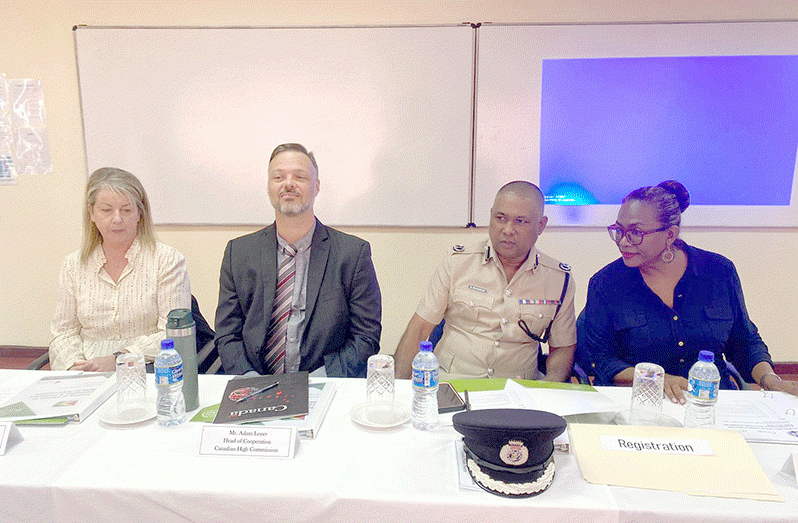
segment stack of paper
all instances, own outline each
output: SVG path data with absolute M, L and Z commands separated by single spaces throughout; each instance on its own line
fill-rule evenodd
M 718 403 L 716 407 L 716 427 L 737 430 L 747 441 L 754 442 L 798 444 L 798 417 L 796 417 L 796 408 L 798 408 L 798 399 L 785 393 L 779 392 L 764 394 L 760 391 L 740 391 L 732 395 L 724 396 L 723 401 Z
M 116 381 L 114 373 L 91 373 L 49 376 L 41 378 L 23 390 L 0 408 L 0 421 L 11 421 L 32 424 L 45 424 L 75 422 L 82 422 L 116 391 Z
M 621 407 L 617 402 L 600 393 L 593 386 L 525 380 L 480 380 L 453 380 L 449 382 L 460 392 L 468 390 L 470 406 L 474 410 L 497 408 L 511 408 L 547 411 L 563 416 L 586 415 L 608 412 L 610 420 Z M 569 439 L 567 431 L 554 439 L 555 449 L 561 452 L 569 452 Z
M 313 439 L 318 435 L 319 431 L 336 391 L 336 386 L 334 382 L 326 382 L 324 383 L 313 383 L 308 386 L 308 414 L 306 415 L 288 418 L 254 422 L 252 424 L 271 426 L 281 426 L 296 427 L 300 437 L 304 439 Z M 215 418 L 219 408 L 219 403 L 203 408 L 190 420 L 196 422 L 212 422 Z

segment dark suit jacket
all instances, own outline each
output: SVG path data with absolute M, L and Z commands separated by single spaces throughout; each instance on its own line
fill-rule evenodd
M 381 297 L 368 242 L 325 226 L 317 220 L 312 242 L 308 269 L 305 326 L 300 347 L 301 360 L 300 370 L 312 371 L 324 365 L 328 376 L 343 377 L 361 377 L 365 375 L 366 362 L 369 356 L 378 352 L 381 329 Z M 265 340 L 275 295 L 277 266 L 277 248 L 276 225 L 272 224 L 260 231 L 231 240 L 226 247 L 221 268 L 219 302 L 216 315 L 216 343 L 226 373 L 241 374 L 253 370 L 264 374 Z

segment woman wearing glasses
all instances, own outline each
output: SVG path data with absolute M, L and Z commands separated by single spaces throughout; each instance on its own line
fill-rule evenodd
M 798 395 L 798 383 L 785 381 L 775 374 L 767 348 L 747 313 L 740 281 L 733 263 L 725 257 L 687 245 L 679 236 L 681 214 L 689 205 L 689 193 L 678 181 L 665 181 L 654 187 L 640 187 L 625 197 L 616 222 L 607 229 L 620 250 L 621 258 L 604 267 L 590 279 L 585 310 L 585 345 L 596 365 L 597 378 L 600 382 L 631 386 L 635 364 L 643 361 L 657 363 L 666 370 L 665 393 L 672 401 L 683 403 L 689 369 L 697 359 L 700 350 L 713 350 L 716 362 L 723 362 L 723 357 L 734 364 L 746 381 L 754 381 L 769 390 L 782 390 Z M 735 388 L 725 365 L 720 364 L 721 388 Z

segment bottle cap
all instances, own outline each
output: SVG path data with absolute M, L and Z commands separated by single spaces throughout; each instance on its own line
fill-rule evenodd
M 171 339 L 163 339 L 161 343 L 161 350 L 167 350 L 174 349 L 174 341 Z
M 420 351 L 430 352 L 433 351 L 433 346 L 431 342 L 427 341 L 424 341 L 420 342 Z
M 183 329 L 192 327 L 196 325 L 191 309 L 175 309 L 170 311 L 167 317 L 166 329 Z
M 699 354 L 699 360 L 706 362 L 714 362 L 714 354 L 712 351 L 706 350 L 702 350 Z

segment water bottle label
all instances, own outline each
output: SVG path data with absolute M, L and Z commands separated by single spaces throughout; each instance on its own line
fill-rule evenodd
M 413 385 L 426 388 L 432 388 L 438 386 L 439 376 L 439 369 L 425 371 L 421 370 L 413 369 L 412 373 Z
M 173 384 L 181 382 L 183 378 L 183 366 L 182 363 L 178 365 L 170 367 L 156 367 L 155 370 L 156 385 L 167 384 Z
M 700 399 L 709 400 L 717 399 L 717 395 L 719 383 L 716 381 L 709 381 L 699 380 L 691 377 L 688 381 L 688 393 Z

